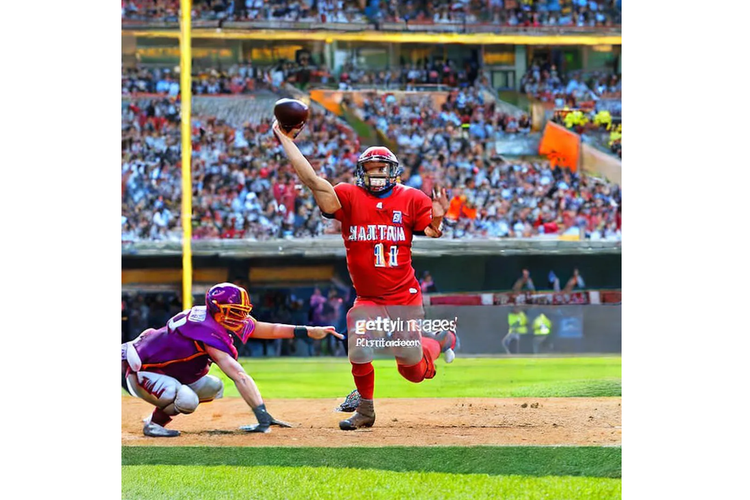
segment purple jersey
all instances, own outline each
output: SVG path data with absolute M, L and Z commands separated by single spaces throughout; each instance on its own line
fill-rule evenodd
M 151 330 L 138 337 L 133 344 L 142 362 L 141 370 L 163 374 L 174 378 L 184 384 L 193 383 L 208 373 L 212 361 L 205 348 L 209 346 L 226 352 L 236 359 L 238 355 L 229 332 L 206 313 L 206 306 L 197 306 L 180 313 L 171 318 L 166 326 L 158 330 Z M 254 329 L 255 322 L 251 322 L 251 328 Z

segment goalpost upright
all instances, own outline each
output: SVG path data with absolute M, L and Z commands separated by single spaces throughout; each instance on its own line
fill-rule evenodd
M 192 307 L 192 250 L 191 246 L 192 230 L 192 184 L 191 161 L 192 157 L 191 130 L 191 71 L 191 22 L 192 0 L 180 0 L 181 15 L 180 30 L 180 85 L 181 107 L 181 150 L 182 198 L 181 213 L 183 236 L 182 249 L 183 253 L 182 272 L 183 296 L 183 308 L 188 309 Z

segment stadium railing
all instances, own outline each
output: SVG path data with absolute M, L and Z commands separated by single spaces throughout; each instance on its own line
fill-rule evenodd
M 414 240 L 412 255 L 417 256 L 453 255 L 496 255 L 500 253 L 505 256 L 516 255 L 538 255 L 551 254 L 584 255 L 621 254 L 621 241 L 613 240 L 592 240 L 570 241 L 558 238 L 537 237 L 528 239 L 504 238 L 440 239 L 418 238 Z M 345 257 L 345 250 L 340 233 L 312 238 L 276 239 L 261 241 L 252 239 L 238 240 L 198 240 L 192 242 L 194 256 L 221 254 L 226 257 L 285 256 L 293 255 L 323 257 Z M 122 255 L 145 256 L 157 256 L 182 255 L 182 241 L 144 241 L 130 242 L 122 241 Z
M 570 26 L 542 26 L 532 27 L 501 25 L 490 23 L 465 23 L 461 21 L 446 23 L 420 22 L 413 21 L 399 23 L 391 22 L 378 23 L 354 22 L 345 23 L 331 22 L 271 21 L 245 21 L 193 20 L 192 28 L 252 30 L 264 29 L 273 30 L 314 31 L 363 31 L 367 30 L 391 32 L 469 33 L 484 33 L 530 35 L 562 35 L 566 34 L 577 35 L 591 34 L 596 35 L 620 35 L 621 25 L 588 27 Z M 179 24 L 175 21 L 153 21 L 122 19 L 122 29 L 179 29 Z
M 549 290 L 539 290 L 541 291 L 513 292 L 508 291 L 498 292 L 477 292 L 442 294 L 425 294 L 425 305 L 555 305 L 613 304 L 620 304 L 622 300 L 622 290 L 589 290 L 575 291 L 570 293 L 556 292 Z
M 381 92 L 386 91 L 396 91 L 407 92 L 407 88 L 407 84 L 403 84 L 398 81 L 392 81 L 389 83 L 353 83 L 347 84 L 349 88 L 341 92 L 362 91 L 362 92 L 373 91 L 377 91 Z M 420 84 L 409 85 L 410 90 L 408 92 L 448 92 L 458 87 L 442 84 Z M 318 90 L 339 91 L 338 83 L 328 83 L 330 84 L 315 83 L 311 84 L 308 90 Z M 386 68 L 381 71 L 389 71 Z M 465 86 L 469 86 L 468 81 Z M 376 72 L 380 70 L 372 70 Z

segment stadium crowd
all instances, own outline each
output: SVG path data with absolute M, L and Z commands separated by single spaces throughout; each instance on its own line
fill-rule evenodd
M 234 126 L 216 118 L 195 116 L 193 120 L 193 237 L 197 239 L 232 238 L 268 238 L 317 235 L 323 231 L 322 219 L 311 197 L 302 196 L 280 147 L 270 130 L 271 120 Z M 181 239 L 180 204 L 180 141 L 179 102 L 172 98 L 126 100 L 122 105 L 122 181 L 123 199 L 122 212 L 123 236 L 124 241 Z M 300 148 L 306 155 L 321 159 L 331 165 L 346 157 L 356 159 L 359 143 L 353 131 L 343 126 L 331 115 L 313 114 L 306 126 L 306 133 L 299 143 Z
M 361 109 L 352 99 L 346 99 L 343 105 L 358 110 L 364 121 L 377 128 L 388 139 L 398 146 L 401 153 L 409 153 L 417 151 L 456 153 L 463 143 L 454 140 L 458 135 L 480 142 L 492 140 L 506 134 L 527 133 L 531 131 L 531 123 L 528 115 L 515 116 L 497 111 L 494 101 L 486 102 L 480 87 L 472 87 L 456 89 L 448 93 L 444 102 L 436 103 L 432 93 L 406 94 L 398 99 L 394 94 L 370 92 L 365 94 Z
M 514 161 L 485 168 L 474 168 L 470 174 L 447 175 L 448 181 L 455 179 L 455 185 L 462 186 L 452 191 L 451 205 L 447 217 L 453 224 L 448 224 L 448 235 L 453 238 L 496 237 L 528 238 L 540 235 L 564 235 L 595 240 L 608 239 L 621 240 L 621 189 L 617 186 L 601 182 L 565 169 L 551 168 L 549 162 L 545 161 Z
M 261 89 L 278 90 L 286 83 L 308 83 L 312 81 L 327 82 L 330 77 L 328 69 L 302 66 L 294 62 L 283 60 L 269 65 L 255 66 L 250 62 L 243 64 L 234 64 L 224 70 L 212 68 L 194 71 L 191 90 L 194 95 L 251 94 Z M 178 97 L 180 90 L 179 66 L 173 69 L 157 67 L 151 68 L 146 67 L 122 68 L 122 95 L 129 95 L 145 93 Z
M 461 68 L 452 60 L 405 64 L 399 68 L 382 70 L 365 69 L 346 63 L 338 76 L 332 74 L 325 65 L 316 65 L 308 56 L 303 63 L 285 60 L 257 67 L 251 62 L 232 65 L 225 69 L 197 69 L 192 78 L 192 91 L 193 95 L 251 94 L 260 89 L 279 90 L 286 82 L 302 88 L 311 83 L 347 90 L 365 87 L 412 90 L 421 85 L 443 85 L 451 87 L 469 87 L 479 74 L 476 67 L 467 63 Z M 123 96 L 143 93 L 165 95 L 175 97 L 179 95 L 180 76 L 179 67 L 171 68 L 137 66 L 133 68 L 123 67 L 121 76 Z
M 521 92 L 540 101 L 552 103 L 559 108 L 566 106 L 574 108 L 582 103 L 593 102 L 609 98 L 617 99 L 621 97 L 622 88 L 621 75 L 607 72 L 592 72 L 588 73 L 576 72 L 570 72 L 566 75 L 559 75 L 556 65 L 534 61 L 520 80 Z
M 493 141 L 500 137 L 528 133 L 531 126 L 527 116 L 509 116 L 495 110 L 476 87 L 453 90 L 437 108 L 429 94 L 396 98 L 392 93 L 365 93 L 362 108 L 347 103 L 397 147 L 404 170 L 401 182 L 430 194 L 434 185 L 450 187 L 451 207 L 446 235 L 455 238 L 522 237 L 565 234 L 594 239 L 620 237 L 620 189 L 565 170 L 551 168 L 547 160 L 502 160 L 494 154 Z M 255 123 L 231 124 L 211 116 L 194 116 L 192 126 L 193 152 L 193 238 L 198 239 L 267 239 L 317 236 L 338 231 L 337 221 L 324 221 L 309 191 L 302 189 L 271 130 L 271 120 L 266 117 Z M 179 99 L 169 95 L 158 98 L 129 98 L 122 101 L 122 241 L 181 239 Z M 354 131 L 329 113 L 314 112 L 297 142 L 301 150 L 331 183 L 354 182 L 354 169 L 361 147 Z
M 427 85 L 443 85 L 453 88 L 470 86 L 478 77 L 478 68 L 469 62 L 465 62 L 463 66 L 459 66 L 455 61 L 447 60 L 418 61 L 414 64 L 406 63 L 399 68 L 383 70 L 375 70 L 359 68 L 349 63 L 344 65 L 338 79 L 338 86 L 340 90 L 351 90 L 356 87 L 361 87 L 370 85 L 388 89 L 415 90 L 418 86 Z
M 553 117 L 554 121 L 582 135 L 598 135 L 614 155 L 621 157 L 621 139 L 622 135 L 621 110 L 622 83 L 620 74 L 604 72 L 571 72 L 564 76 L 559 75 L 556 66 L 552 64 L 544 64 L 534 61 L 521 80 L 521 92 L 550 106 L 554 106 L 555 112 Z
M 411 22 L 443 24 L 448 23 L 491 23 L 496 25 L 533 27 L 548 26 L 609 26 L 621 24 L 621 1 L 603 0 L 447 0 L 399 2 L 392 0 L 380 9 L 383 20 L 390 22 Z
M 430 193 L 435 185 L 452 187 L 447 236 L 457 238 L 492 237 L 531 237 L 543 234 L 562 234 L 593 239 L 620 239 L 621 193 L 619 187 L 602 183 L 566 170 L 552 168 L 547 160 L 522 161 L 516 160 L 502 161 L 493 155 L 491 141 L 503 136 L 529 133 L 531 125 L 527 115 L 516 117 L 495 111 L 494 103 L 485 103 L 481 92 L 472 87 L 452 92 L 438 110 L 433 104 L 430 95 L 397 99 L 391 94 L 371 94 L 365 97 L 362 112 L 364 119 L 376 127 L 390 140 L 397 144 L 405 170 L 402 180 L 405 184 Z
M 412 0 L 405 2 L 388 0 L 194 0 L 192 18 L 196 20 L 219 21 L 295 21 L 304 22 L 373 23 L 465 24 L 488 23 L 505 26 L 542 27 L 547 26 L 612 26 L 621 24 L 621 0 Z M 179 12 L 179 0 L 123 0 L 120 5 L 123 20 L 178 22 Z

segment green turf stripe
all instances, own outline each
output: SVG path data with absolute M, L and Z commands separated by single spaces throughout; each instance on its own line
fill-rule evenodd
M 220 465 L 243 466 L 301 466 L 372 469 L 398 471 L 436 472 L 470 474 L 546 476 L 576 476 L 621 478 L 622 455 L 619 447 L 450 447 L 315 448 L 269 447 L 131 447 L 123 446 L 122 451 L 122 465 L 194 465 L 209 466 Z
M 483 474 L 452 474 L 433 472 L 401 472 L 320 467 L 234 466 L 126 466 L 122 467 L 122 500 L 232 500 L 325 500 L 345 498 L 364 500 L 420 500 L 424 499 L 457 500 L 537 500 L 544 499 L 567 500 L 617 500 L 621 498 L 622 480 L 617 478 L 601 478 L 562 476 L 533 477 L 512 475 L 494 476 Z
M 621 357 L 585 358 L 467 358 L 459 356 L 452 364 L 436 363 L 438 376 L 419 385 L 406 381 L 398 372 L 393 360 L 376 359 L 373 363 L 376 375 L 376 398 L 451 397 L 621 397 Z M 265 398 L 344 398 L 354 387 L 351 372 L 351 366 L 345 358 L 306 359 L 302 358 L 240 358 L 243 367 L 256 381 Z M 224 397 L 240 397 L 235 385 L 214 364 L 210 373 L 221 378 L 225 386 Z M 326 383 L 315 383 L 322 380 Z

